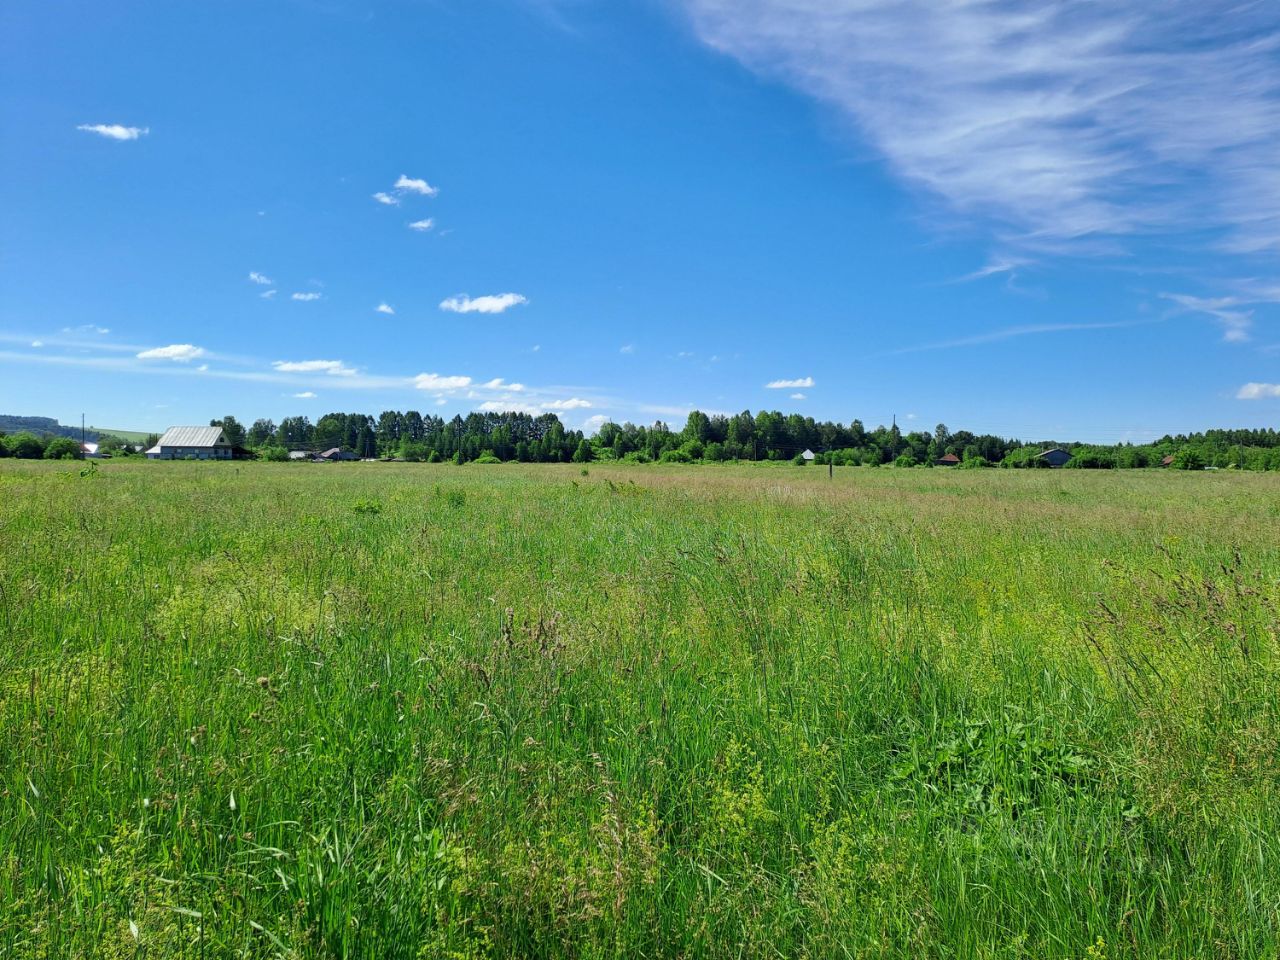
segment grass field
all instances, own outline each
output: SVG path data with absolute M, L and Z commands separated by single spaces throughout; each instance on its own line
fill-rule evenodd
M 159 463 L 55 464 L 3 461 L 0 485 L 0 954 L 18 957 L 604 957 L 1269 958 L 1280 953 L 1280 477 L 1270 474 L 1043 471 L 818 470 L 789 467 L 573 467 Z

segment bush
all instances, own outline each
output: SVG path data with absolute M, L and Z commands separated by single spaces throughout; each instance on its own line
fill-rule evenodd
M 262 448 L 259 452 L 261 458 L 266 461 L 273 462 L 284 462 L 288 461 L 288 452 L 284 447 L 278 446 L 268 446 Z
M 43 458 L 51 460 L 69 460 L 83 459 L 84 455 L 81 445 L 76 441 L 68 437 L 55 437 L 50 440 L 44 450 Z
M 961 469 L 979 469 L 992 466 L 983 456 L 969 456 L 962 460 L 961 464 L 959 465 Z
M 25 459 L 39 459 L 43 457 L 45 448 L 41 440 L 32 433 L 24 431 L 5 438 L 4 441 L 10 456 Z
M 651 463 L 652 459 L 646 451 L 634 451 L 626 454 L 623 458 L 623 462 L 643 464 Z
M 916 466 L 917 462 L 912 455 L 904 453 L 898 456 L 894 462 L 894 466 L 900 468 L 907 468 Z
M 499 464 L 503 462 L 490 450 L 486 450 L 472 462 L 479 464 Z
M 687 451 L 683 449 L 676 449 L 674 450 L 667 450 L 662 453 L 659 459 L 659 463 L 690 463 L 692 459 Z

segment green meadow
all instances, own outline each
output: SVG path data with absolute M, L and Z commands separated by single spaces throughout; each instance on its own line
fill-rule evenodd
M 40 958 L 749 958 L 1268 958 L 1280 956 L 1280 474 L 902 469 L 721 466 L 138 463 L 53 463 L 0 461 L 0 956 Z

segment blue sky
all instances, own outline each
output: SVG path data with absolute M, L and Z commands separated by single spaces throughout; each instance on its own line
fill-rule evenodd
M 1161 6 L 932 0 L 224 0 L 215 3 L 12 0 L 0 12 L 0 411 L 151 431 L 231 413 L 242 419 L 388 408 L 450 414 L 476 409 L 554 410 L 573 428 L 611 419 L 682 424 L 686 410 L 783 409 L 834 419 L 964 428 L 1024 437 L 1119 441 L 1216 426 L 1276 426 L 1280 420 L 1280 14 L 1273 3 L 1175 1 Z

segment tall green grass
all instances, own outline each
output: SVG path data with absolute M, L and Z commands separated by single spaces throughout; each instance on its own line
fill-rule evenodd
M 18 957 L 1010 957 L 1276 958 L 1280 949 L 1280 482 L 1272 475 L 893 470 L 754 467 L 655 468 L 381 465 L 106 464 L 93 473 L 75 465 L 5 462 L 0 468 L 0 954 Z

